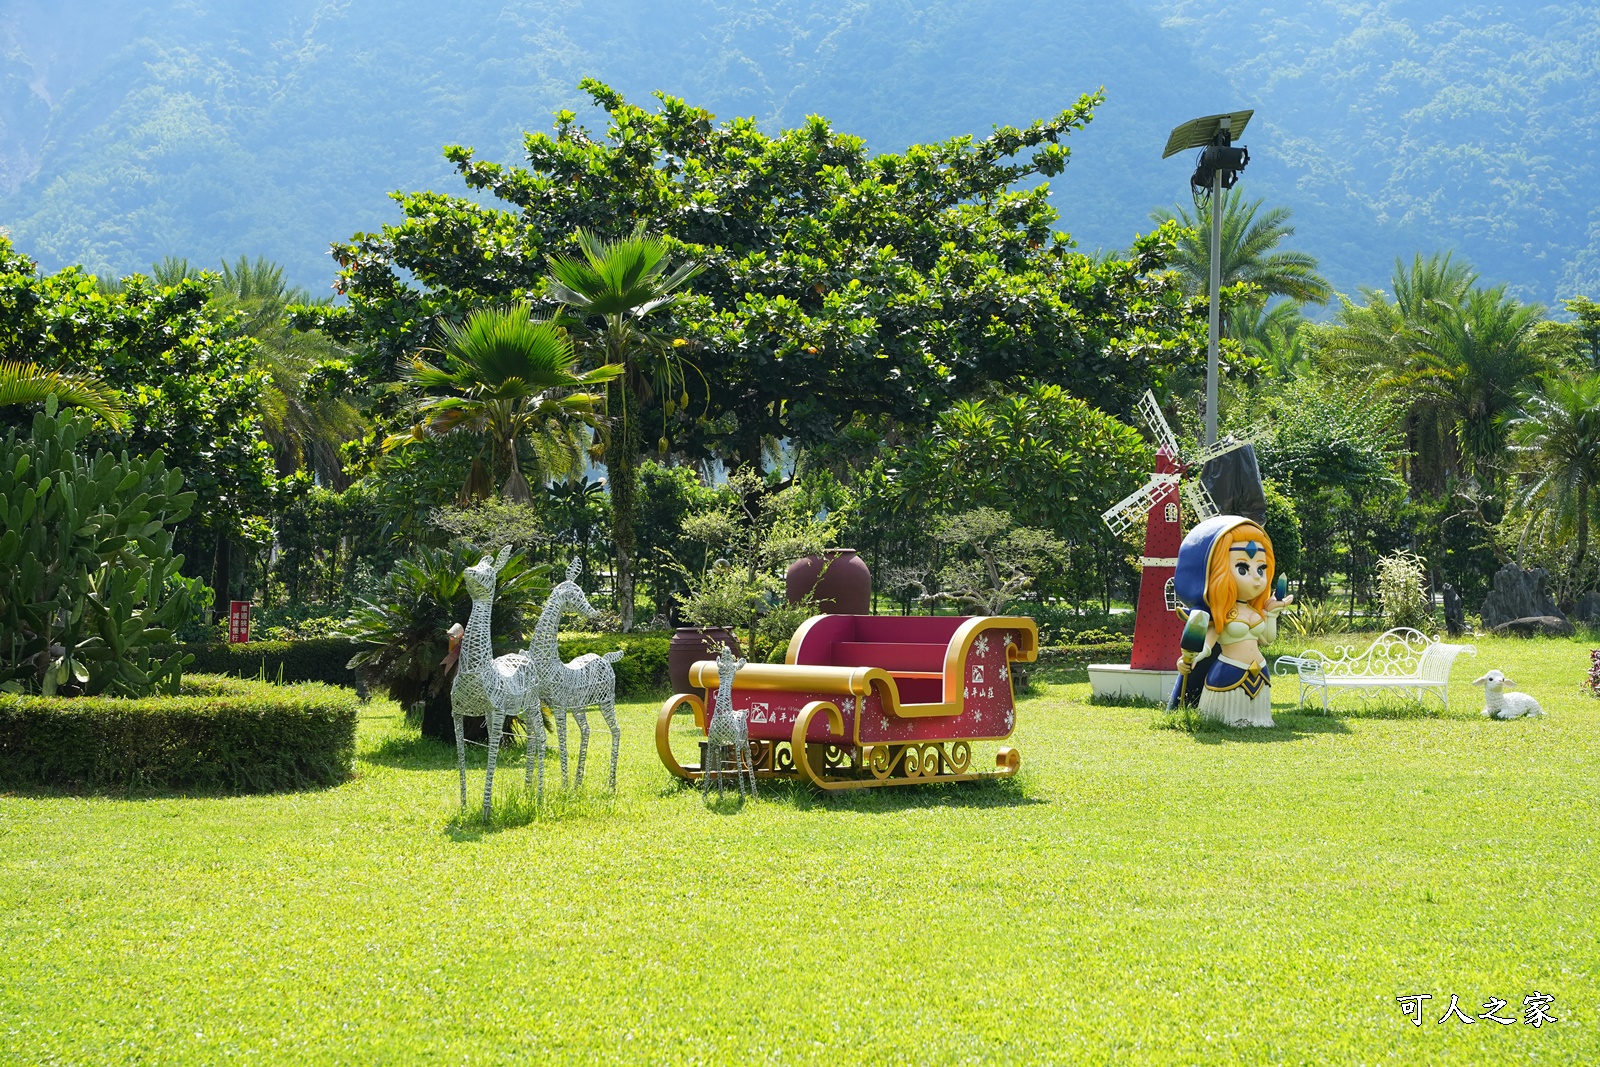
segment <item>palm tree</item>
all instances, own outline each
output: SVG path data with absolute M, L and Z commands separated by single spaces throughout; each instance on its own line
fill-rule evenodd
M 288 314 L 291 305 L 316 303 L 305 290 L 287 285 L 282 267 L 259 256 L 253 264 L 242 255 L 235 265 L 224 261 L 219 275 L 211 276 L 218 303 L 235 314 L 244 334 L 256 340 L 258 365 L 268 374 L 260 399 L 264 433 L 273 450 L 281 474 L 309 467 L 324 484 L 340 488 L 346 483 L 340 446 L 362 435 L 366 426 L 358 410 L 338 386 L 345 378 L 346 353 L 323 333 L 294 330 Z M 157 274 L 181 280 L 180 264 L 164 261 L 156 267 Z
M 1534 478 L 1521 493 L 1521 502 L 1535 514 L 1552 511 L 1559 522 L 1574 529 L 1576 542 L 1572 564 L 1573 577 L 1578 577 L 1587 553 L 1592 492 L 1600 485 L 1600 374 L 1575 372 L 1545 377 L 1540 390 L 1528 397 L 1522 415 L 1511 422 L 1510 435 L 1515 451 L 1525 457 Z
M 1409 267 L 1397 260 L 1392 280 L 1393 300 L 1379 290 L 1362 289 L 1362 305 L 1344 299 L 1335 325 L 1319 332 L 1316 365 L 1331 373 L 1372 383 L 1381 391 L 1402 397 L 1407 402 L 1406 429 L 1412 457 L 1407 477 L 1413 486 L 1437 491 L 1458 473 L 1493 478 L 1504 450 L 1506 422 L 1516 410 L 1516 398 L 1547 368 L 1554 343 L 1552 336 L 1542 331 L 1543 308 L 1514 301 L 1500 288 L 1477 288 L 1477 275 L 1447 254 L 1424 257 L 1418 254 Z
M 1325 304 L 1333 295 L 1332 287 L 1317 271 L 1318 261 L 1312 254 L 1278 249 L 1280 244 L 1296 231 L 1288 222 L 1292 211 L 1281 207 L 1261 211 L 1263 199 L 1246 203 L 1238 190 L 1225 190 L 1223 196 L 1221 260 L 1222 289 L 1241 283 L 1251 283 L 1264 301 L 1281 296 L 1299 303 Z M 1180 205 L 1176 212 L 1158 208 L 1150 217 L 1159 223 L 1175 220 L 1183 230 L 1173 265 L 1182 278 L 1185 291 L 1192 295 L 1209 295 L 1212 222 L 1212 206 L 1209 200 L 1196 201 L 1194 215 Z
M 550 321 L 533 319 L 528 306 L 522 303 L 473 311 L 463 324 L 442 324 L 442 368 L 417 357 L 401 371 L 403 379 L 425 390 L 444 390 L 449 394 L 426 396 L 416 406 L 421 419 L 409 434 L 391 436 L 384 444 L 388 450 L 428 434 L 439 436 L 463 431 L 487 439 L 495 469 L 506 476 L 501 495 L 513 503 L 532 504 L 532 493 L 520 465 L 519 444 L 530 442 L 540 478 L 568 473 L 581 463 L 579 430 L 595 424 L 601 396 L 587 390 L 600 388 L 621 374 L 621 367 L 603 366 L 586 372 L 578 370 L 577 357 L 567 331 Z M 463 490 L 463 498 L 487 496 L 487 475 L 479 459 Z
M 120 431 L 126 418 L 126 410 L 117 392 L 92 375 L 47 370 L 34 364 L 17 361 L 0 361 L 0 407 L 44 402 L 53 394 L 58 403 L 81 407 L 102 419 L 114 430 Z
M 1523 304 L 1506 295 L 1503 287 L 1473 290 L 1462 307 L 1444 310 L 1420 335 L 1412 372 L 1407 376 L 1423 395 L 1432 397 L 1464 461 L 1467 473 L 1491 481 L 1506 449 L 1508 423 L 1518 410 L 1518 396 L 1550 366 L 1550 342 L 1539 328 L 1544 319 L 1543 307 Z
M 1245 350 L 1268 365 L 1277 380 L 1292 380 L 1310 360 L 1301 329 L 1306 323 L 1298 305 L 1289 301 L 1281 301 L 1267 309 L 1257 304 L 1239 304 L 1228 309 L 1224 330 L 1226 335 L 1238 341 Z
M 640 448 L 639 410 L 659 392 L 666 396 L 665 411 L 688 402 L 684 364 L 671 345 L 642 325 L 652 313 L 670 308 L 684 296 L 686 284 L 703 269 L 693 262 L 670 268 L 665 242 L 645 236 L 642 225 L 626 237 L 608 242 L 580 229 L 575 237 L 583 258 L 551 256 L 549 293 L 582 316 L 601 320 L 601 328 L 590 336 L 605 365 L 619 372 L 606 393 L 611 422 L 605 434 L 603 451 L 611 497 L 613 537 L 617 559 L 617 609 L 624 630 L 631 630 L 634 610 L 635 487 Z

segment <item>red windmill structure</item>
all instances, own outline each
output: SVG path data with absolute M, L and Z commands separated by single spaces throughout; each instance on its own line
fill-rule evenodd
M 1229 438 L 1185 457 L 1152 392 L 1146 391 L 1137 408 L 1157 444 L 1155 472 L 1144 485 L 1101 515 L 1114 534 L 1120 536 L 1145 516 L 1146 532 L 1132 652 L 1129 664 L 1091 664 L 1088 669 L 1092 690 L 1096 696 L 1136 697 L 1165 702 L 1178 678 L 1177 664 L 1184 621 L 1179 615 L 1173 583 L 1183 531 L 1180 497 L 1186 498 L 1199 521 L 1217 514 L 1217 508 L 1199 476 L 1206 463 L 1245 444 Z

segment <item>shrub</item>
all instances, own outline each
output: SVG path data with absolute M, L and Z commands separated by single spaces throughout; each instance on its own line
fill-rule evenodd
M 588 636 L 561 638 L 558 651 L 563 661 L 569 661 L 579 655 L 590 652 L 598 654 L 622 648 L 626 654 L 614 666 L 617 679 L 617 694 L 619 698 L 648 696 L 664 690 L 668 684 L 667 660 L 670 637 L 659 634 L 633 634 Z
M 1421 628 L 1430 621 L 1432 607 L 1425 589 L 1426 574 L 1424 561 L 1417 555 L 1403 551 L 1397 551 L 1380 559 L 1378 565 L 1378 596 L 1383 624 L 1387 627 L 1406 627 Z
M 89 459 L 77 447 L 93 426 L 90 418 L 58 412 L 52 396 L 26 436 L 13 429 L 0 442 L 0 635 L 0 688 L 77 695 L 110 692 L 133 696 L 176 691 L 182 665 L 181 654 L 172 648 L 172 631 L 189 617 L 189 585 L 177 579 L 182 557 L 173 555 L 171 525 L 186 516 L 194 499 L 178 472 L 167 470 L 159 453 L 148 458 L 99 452 Z
M 1067 605 L 1024 601 L 1013 604 L 1007 613 L 1033 618 L 1038 626 L 1041 644 L 1073 643 L 1087 644 L 1102 640 L 1101 635 L 1120 635 L 1124 638 L 1131 636 L 1137 616 L 1132 611 L 1112 613 L 1079 611 Z
M 189 669 L 195 672 L 286 683 L 317 682 L 359 688 L 358 674 L 347 665 L 357 648 L 349 639 L 329 637 L 295 641 L 254 641 L 242 644 L 184 645 L 183 649 L 194 657 Z
M 1345 632 L 1349 626 L 1347 616 L 1337 603 L 1327 600 L 1302 602 L 1298 600 L 1285 613 L 1283 617 L 1291 631 L 1301 637 L 1311 637 Z
M 350 690 L 312 683 L 292 686 L 213 676 L 189 676 L 178 695 L 131 698 L 92 696 L 70 698 L 0 694 L 0 788 L 43 786 L 74 789 L 143 791 L 178 789 L 246 793 L 329 785 L 347 779 L 354 754 L 359 700 Z
M 414 557 L 399 562 L 372 601 L 362 600 L 342 635 L 354 639 L 349 662 L 369 688 L 383 690 L 407 709 L 423 701 L 422 730 L 427 736 L 453 741 L 454 731 L 450 711 L 449 675 L 442 665 L 448 646 L 447 631 L 454 622 L 467 620 L 472 604 L 463 577 L 466 567 L 477 562 L 478 555 L 459 543 L 445 550 L 420 547 Z M 530 566 L 524 554 L 514 554 L 499 574 L 490 622 L 495 656 L 521 648 L 532 626 L 538 602 L 549 592 L 544 565 Z

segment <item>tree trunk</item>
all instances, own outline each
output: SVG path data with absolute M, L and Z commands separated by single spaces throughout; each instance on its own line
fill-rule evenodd
M 1577 519 L 1577 545 L 1572 569 L 1573 581 L 1581 581 L 1581 567 L 1586 555 L 1589 529 L 1588 502 L 1588 485 L 1586 481 L 1580 481 L 1578 486 Z
M 218 533 L 214 558 L 212 585 L 216 595 L 215 609 L 225 616 L 229 610 L 229 602 L 231 598 L 231 543 L 225 533 Z
M 616 606 L 623 632 L 632 631 L 634 611 L 634 584 L 633 565 L 635 554 L 636 471 L 638 428 L 631 392 L 622 380 L 609 383 L 614 414 L 612 426 L 605 443 L 605 458 L 611 501 L 612 534 L 616 555 Z

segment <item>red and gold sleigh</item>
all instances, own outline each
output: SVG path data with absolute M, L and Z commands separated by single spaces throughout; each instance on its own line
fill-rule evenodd
M 1020 756 L 1014 747 L 1000 747 L 993 770 L 977 771 L 972 764 L 973 743 L 1007 740 L 1015 727 L 1012 664 L 1035 661 L 1038 645 L 1037 624 L 1027 617 L 931 617 L 823 615 L 807 620 L 791 639 L 784 664 L 749 664 L 737 673 L 732 696 L 734 708 L 745 712 L 758 777 L 804 778 L 829 791 L 1010 776 L 1019 769 Z M 656 728 L 657 751 L 669 771 L 683 779 L 698 780 L 705 747 L 701 739 L 701 764 L 682 764 L 672 752 L 671 729 L 675 714 L 687 704 L 702 737 L 708 727 L 707 703 L 714 699 L 719 680 L 716 662 L 704 659 L 691 666 L 690 681 L 700 692 L 675 694 L 662 705 Z

